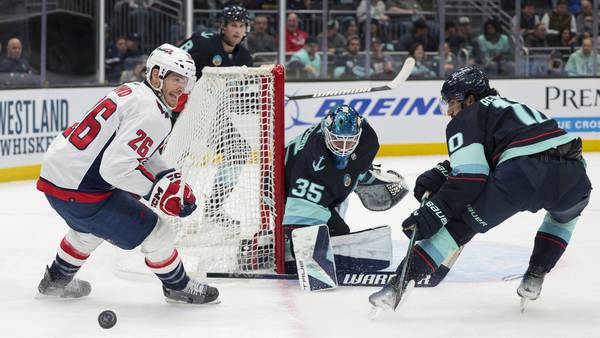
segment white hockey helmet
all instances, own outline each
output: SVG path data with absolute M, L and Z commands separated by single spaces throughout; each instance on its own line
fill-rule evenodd
M 152 51 L 146 62 L 146 71 L 145 76 L 148 82 L 150 83 L 151 74 L 153 69 L 158 67 L 160 82 L 160 87 L 155 89 L 160 90 L 163 84 L 163 80 L 169 72 L 174 72 L 187 78 L 187 84 L 185 89 L 185 93 L 190 93 L 195 85 L 196 79 L 195 75 L 196 71 L 195 63 L 190 54 L 182 49 L 167 43 L 166 42 Z

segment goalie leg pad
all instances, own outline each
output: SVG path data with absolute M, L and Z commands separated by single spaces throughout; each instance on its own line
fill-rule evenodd
M 367 173 L 359 182 L 355 190 L 365 208 L 374 211 L 384 211 L 390 209 L 402 200 L 409 191 L 408 187 L 403 177 L 399 174 L 392 170 L 382 171 L 380 166 L 373 165 L 371 169 Z
M 336 268 L 330 241 L 328 227 L 325 225 L 319 225 L 295 229 L 292 233 L 292 238 L 298 273 L 301 288 L 306 291 L 313 291 L 337 288 Z
M 339 236 L 331 237 L 331 240 L 336 266 L 338 273 L 351 273 L 372 272 L 384 269 L 389 267 L 393 255 L 391 236 L 391 228 L 387 225 L 385 225 Z

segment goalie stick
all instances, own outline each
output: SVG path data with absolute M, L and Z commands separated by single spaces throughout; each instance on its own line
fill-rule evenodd
M 410 75 L 415 64 L 415 61 L 411 56 L 405 60 L 402 68 L 395 78 L 384 86 L 372 87 L 367 87 L 332 91 L 309 94 L 307 94 L 285 97 L 289 100 L 297 100 L 326 97 L 347 95 L 390 90 L 397 88 L 401 83 L 405 82 Z

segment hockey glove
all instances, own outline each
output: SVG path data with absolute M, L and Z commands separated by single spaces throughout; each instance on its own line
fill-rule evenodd
M 415 240 L 420 240 L 429 238 L 434 235 L 437 231 L 448 223 L 448 219 L 443 211 L 435 201 L 434 199 L 428 201 L 421 207 L 412 213 L 402 224 L 403 232 L 410 238 L 412 234 L 412 226 L 416 225 L 417 234 Z
M 415 198 L 420 202 L 425 191 L 430 191 L 432 195 L 437 192 L 446 181 L 448 176 L 452 169 L 448 160 L 438 163 L 435 167 L 421 174 L 417 179 L 415 184 L 414 193 Z
M 143 197 L 150 202 L 151 206 L 159 209 L 168 215 L 173 216 L 184 217 L 188 216 L 197 208 L 195 195 L 189 185 L 186 184 L 183 195 L 184 202 L 182 206 L 181 203 L 179 193 L 181 181 L 181 173 L 174 169 L 166 170 L 158 174 L 150 193 Z

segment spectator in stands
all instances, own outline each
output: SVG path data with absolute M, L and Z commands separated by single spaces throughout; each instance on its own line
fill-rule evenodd
M 459 17 L 458 22 L 457 31 L 460 36 L 464 39 L 462 44 L 460 48 L 466 49 L 469 53 L 469 64 L 476 64 L 481 65 L 483 62 L 483 56 L 479 45 L 475 36 L 473 35 L 471 23 L 469 17 L 463 16 L 464 17 Z
M 535 26 L 533 34 L 528 35 L 525 39 L 525 47 L 548 47 L 548 44 L 545 24 L 539 21 Z
M 446 40 L 451 50 L 454 54 L 458 54 L 460 50 L 464 46 L 465 40 L 458 32 L 456 24 L 454 21 L 446 21 L 445 34 Z
M 556 51 L 552 51 L 552 53 L 550 53 L 548 63 L 548 67 L 546 73 L 547 76 L 562 76 L 564 75 L 562 55 L 560 52 Z
M 560 40 L 553 42 L 550 40 L 552 46 L 561 48 L 561 52 L 564 56 L 569 55 L 574 52 L 577 41 L 577 36 L 569 30 L 570 28 L 563 28 L 560 34 Z
M 376 20 L 382 23 L 386 22 L 390 19 L 386 14 L 386 6 L 384 0 L 371 0 L 371 18 Z M 356 11 L 356 15 L 359 23 L 362 26 L 366 22 L 367 16 L 367 0 L 361 0 L 359 5 Z
M 1 61 L 0 66 L 0 72 L 7 73 L 31 73 L 31 69 L 28 63 L 22 55 L 22 43 L 18 38 L 14 37 L 9 39 L 6 47 L 6 57 Z
M 359 30 L 358 26 L 356 22 L 353 18 L 346 18 L 344 21 L 344 29 L 343 34 L 347 41 L 350 37 L 357 36 L 359 35 Z
M 1 64 L 4 57 L 2 54 L 2 44 L 0 41 L 0 64 Z
M 569 28 L 572 33 L 577 33 L 576 22 L 573 16 L 569 12 L 566 0 L 559 0 L 556 5 L 555 9 L 549 13 L 545 13 L 542 18 L 542 22 L 546 25 L 548 35 L 553 36 L 558 39 L 561 31 L 565 28 Z
M 343 35 L 339 33 L 339 23 L 335 20 L 328 20 L 327 33 L 327 46 L 329 53 L 342 53 L 346 45 L 346 39 Z M 323 32 L 318 35 L 319 40 L 323 38 Z
M 126 58 L 137 58 L 144 54 L 141 50 L 140 45 L 140 35 L 137 33 L 133 33 L 129 35 L 128 35 L 126 39 L 127 45 L 127 49 L 128 49 Z
M 144 55 L 142 55 L 137 58 L 127 58 L 124 69 L 121 73 L 119 79 L 120 83 L 131 82 L 143 81 L 145 77 L 145 73 L 144 73 L 147 57 Z
M 375 37 L 376 38 L 372 38 L 371 47 L 372 51 L 371 58 L 371 79 L 384 80 L 388 79 L 392 79 L 395 75 L 395 63 L 392 57 L 384 51 L 384 44 L 379 38 Z
M 128 50 L 127 46 L 127 42 L 125 37 L 119 37 L 115 42 L 114 46 L 107 48 L 105 59 L 106 79 L 109 82 L 118 82 L 121 76 L 121 73 L 124 69 L 124 61 L 127 55 Z
M 248 50 L 249 49 L 251 53 L 266 52 L 275 52 L 275 38 L 268 33 L 268 18 L 263 15 L 257 15 L 252 23 L 253 30 L 247 35 Z
M 444 45 L 444 57 L 445 59 L 443 69 L 444 67 L 444 77 L 446 77 L 456 69 L 458 68 L 458 60 L 456 56 L 450 48 L 447 42 Z M 432 70 L 437 71 L 439 64 L 440 60 L 439 55 L 434 57 L 431 68 Z
M 437 39 L 429 37 L 428 32 L 428 28 L 427 24 L 424 20 L 420 19 L 413 22 L 413 27 L 411 32 L 406 34 L 401 37 L 395 49 L 401 51 L 406 51 L 410 49 L 413 45 L 418 43 L 422 45 L 426 51 L 437 51 Z
M 591 32 L 593 23 L 593 7 L 591 1 L 587 0 L 581 0 L 581 11 L 578 15 L 576 19 L 576 27 L 578 32 L 582 33 L 586 31 Z
M 290 60 L 286 66 L 289 74 L 297 74 L 296 79 L 314 79 L 320 77 L 321 63 L 321 58 L 318 52 L 319 48 L 318 40 L 313 37 L 308 37 L 305 42 L 304 47 L 292 55 Z
M 514 64 L 510 60 L 512 56 L 512 49 L 509 42 L 508 36 L 502 32 L 499 22 L 495 20 L 489 20 L 484 23 L 484 31 L 478 38 L 478 43 L 481 49 L 483 55 L 485 70 L 488 75 L 511 75 L 514 68 Z
M 287 0 L 287 9 L 290 10 L 302 10 L 311 9 L 312 1 L 313 0 Z
M 425 51 L 422 44 L 416 42 L 409 50 L 409 55 L 415 59 L 415 65 L 411 73 L 411 78 L 419 79 L 436 78 L 436 73 L 431 69 L 431 65 L 426 61 L 425 56 Z
M 359 52 L 361 48 L 360 40 L 359 36 L 355 35 L 348 38 L 345 53 L 335 59 L 333 72 L 335 80 L 336 79 L 355 80 L 365 78 L 368 74 L 368 70 L 365 66 L 365 60 L 363 56 L 359 55 Z
M 529 35 L 533 34 L 536 26 L 540 21 L 539 17 L 535 13 L 535 8 L 533 3 L 529 1 L 525 1 L 522 3 L 521 10 L 520 26 L 519 30 L 522 36 L 526 39 Z M 517 19 L 516 15 L 512 18 L 513 26 L 516 27 L 517 23 Z
M 287 15 L 286 24 L 286 52 L 295 52 L 303 48 L 305 41 L 309 34 L 299 28 L 299 21 L 298 17 L 295 13 L 291 13 Z
M 566 73 L 570 76 L 596 76 L 600 75 L 600 55 L 596 55 L 595 60 L 594 59 L 592 51 L 592 40 L 589 38 L 587 38 L 582 41 L 582 47 L 578 50 L 569 56 L 565 69 Z M 594 74 L 594 61 L 596 65 L 596 74 Z
M 422 8 L 420 2 L 415 0 L 387 0 L 387 6 L 389 14 L 409 14 L 416 15 L 418 11 L 422 11 Z
M 388 50 L 393 50 L 394 48 L 393 44 L 389 43 L 389 40 L 386 33 L 384 31 L 379 23 L 376 19 L 371 19 L 371 23 L 370 27 L 371 31 L 371 38 L 377 38 L 381 41 L 382 41 L 384 49 Z M 363 30 L 361 37 L 361 41 L 366 41 L 366 32 Z

